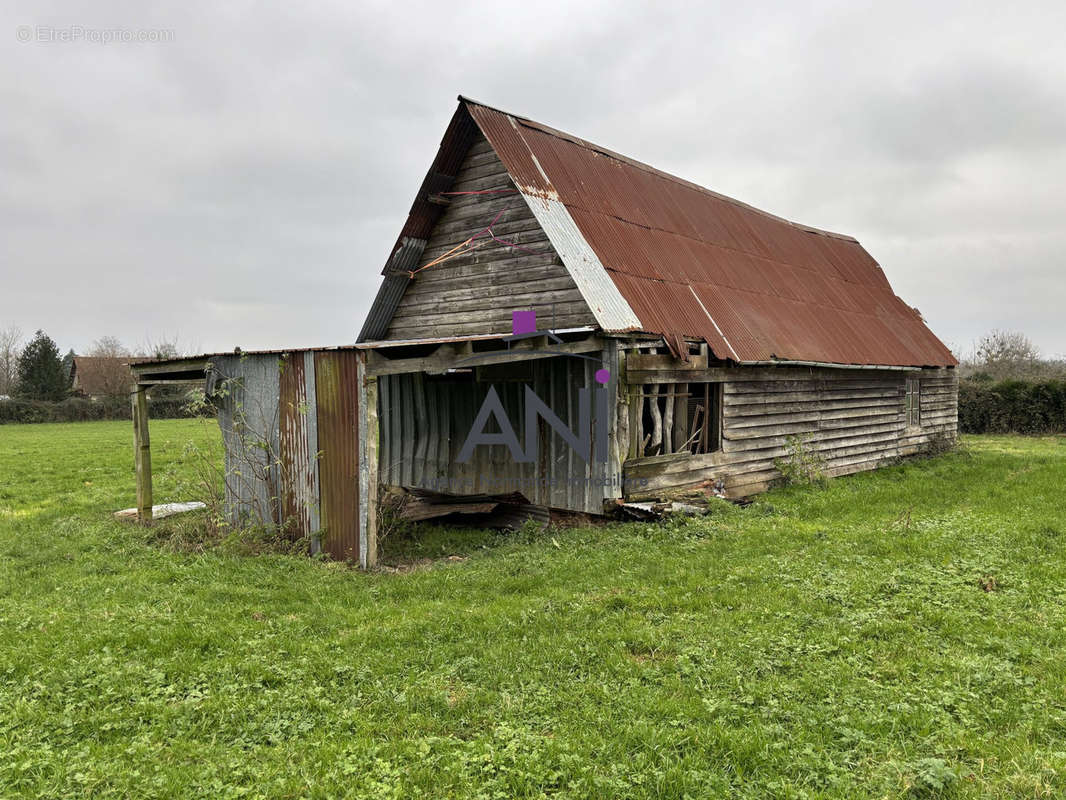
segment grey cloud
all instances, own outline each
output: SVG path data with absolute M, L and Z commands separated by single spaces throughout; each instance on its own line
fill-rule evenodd
M 33 5 L 0 16 L 0 34 L 11 38 L 0 51 L 0 266 L 0 323 L 47 329 L 65 347 L 83 348 L 105 332 L 134 343 L 163 330 L 209 350 L 339 343 L 353 340 L 374 293 L 382 265 L 440 140 L 459 92 L 538 119 L 792 219 L 856 235 L 885 267 L 898 293 L 921 310 L 944 340 L 963 346 L 990 327 L 1022 327 L 1049 353 L 1066 353 L 1060 273 L 1066 193 L 1056 179 L 1066 167 L 1066 98 L 1059 78 L 1066 65 L 1058 39 L 1066 21 L 1061 4 L 778 4 L 676 6 L 635 3 L 441 4 L 343 3 L 272 8 L 198 3 L 150 8 L 135 2 Z M 157 45 L 17 44 L 13 30 L 23 24 L 173 29 L 175 41 Z M 131 303 L 132 290 L 151 301 Z

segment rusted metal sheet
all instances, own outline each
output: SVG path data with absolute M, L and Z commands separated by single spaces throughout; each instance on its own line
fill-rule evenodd
M 354 349 L 315 353 L 314 362 L 319 460 L 318 465 L 323 550 L 336 559 L 364 562 L 360 539 L 360 446 L 359 431 L 360 365 L 363 359 L 362 353 Z
M 313 542 L 320 527 L 317 450 L 317 423 L 314 360 L 313 353 L 293 353 L 282 359 L 280 373 L 280 442 L 282 505 L 286 527 L 285 533 L 293 540 L 310 536 Z
M 673 348 L 681 338 L 705 340 L 718 357 L 743 363 L 781 360 L 821 362 L 852 365 L 945 366 L 957 364 L 947 347 L 927 328 L 919 314 L 895 295 L 880 267 L 855 239 L 793 223 L 677 178 L 546 126 L 464 99 L 459 106 L 467 109 L 496 151 L 532 208 L 548 209 L 537 218 L 565 244 L 559 252 L 572 274 L 585 276 L 578 284 L 591 307 L 628 308 L 636 323 L 625 313 L 605 314 L 604 330 L 639 330 L 663 335 Z

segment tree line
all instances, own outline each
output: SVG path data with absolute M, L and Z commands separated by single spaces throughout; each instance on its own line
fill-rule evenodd
M 978 340 L 969 356 L 960 358 L 959 374 L 960 378 L 958 409 L 960 431 L 967 433 L 1000 433 L 1053 434 L 1066 432 L 1066 359 L 1044 357 L 1032 341 L 1021 332 L 995 330 Z
M 50 402 L 59 402 L 71 396 L 75 352 L 71 348 L 64 356 L 55 341 L 40 329 L 27 341 L 18 327 L 11 326 L 0 330 L 0 398 Z M 104 336 L 94 341 L 86 355 L 115 359 L 114 364 L 107 365 L 103 383 L 108 389 L 106 394 L 119 395 L 127 393 L 130 382 L 130 372 L 120 358 L 175 358 L 184 354 L 177 340 L 146 341 L 139 349 L 129 349 L 115 336 Z
M 1045 357 L 1034 343 L 1023 332 L 1015 331 L 993 330 L 976 341 L 968 354 L 958 354 L 960 379 L 986 383 L 1009 380 L 1020 381 L 1066 380 L 1066 359 L 1061 358 Z

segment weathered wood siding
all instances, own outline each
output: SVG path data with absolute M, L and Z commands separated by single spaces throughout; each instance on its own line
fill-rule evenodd
M 380 433 L 378 476 L 382 485 L 416 487 L 457 495 L 522 493 L 530 502 L 556 508 L 601 514 L 605 498 L 621 497 L 621 488 L 607 479 L 620 475 L 621 455 L 613 421 L 614 381 L 605 390 L 594 380 L 595 371 L 606 366 L 613 374 L 614 342 L 610 342 L 599 359 L 559 357 L 530 361 L 532 377 L 528 384 L 570 430 L 577 431 L 579 388 L 610 392 L 607 432 L 610 454 L 608 463 L 586 463 L 565 441 L 541 420 L 538 429 L 538 460 L 534 463 L 517 463 L 505 445 L 477 446 L 467 464 L 457 460 L 490 386 L 494 386 L 521 445 L 525 440 L 525 381 L 477 382 L 466 375 L 432 377 L 421 373 L 382 376 L 378 378 Z M 597 404 L 593 401 L 591 427 L 595 447 Z
M 957 437 L 958 425 L 958 375 L 955 369 L 924 370 L 921 375 L 920 412 L 920 426 L 916 428 L 906 428 L 900 440 L 900 455 L 905 456 L 922 452 L 946 435 L 953 443 Z
M 516 193 L 455 195 L 431 234 L 418 266 L 425 265 L 442 256 L 494 222 L 492 229 L 496 237 L 522 246 L 521 250 L 506 246 L 484 236 L 476 241 L 477 248 L 417 273 L 408 286 L 384 337 L 392 340 L 511 332 L 511 311 L 525 309 L 537 310 L 540 327 L 567 328 L 596 324 L 577 287 L 520 194 Z M 476 192 L 516 189 L 505 168 L 483 136 L 472 145 L 450 192 Z
M 631 489 L 630 496 L 697 484 L 706 480 L 723 479 L 730 496 L 744 496 L 764 490 L 781 477 L 773 462 L 788 455 L 788 437 L 803 436 L 823 458 L 829 477 L 875 468 L 889 461 L 929 449 L 944 438 L 954 442 L 957 432 L 957 376 L 952 369 L 930 369 L 917 372 L 776 367 L 767 369 L 741 367 L 694 372 L 686 378 L 691 381 L 706 379 L 723 382 L 723 426 L 721 451 L 704 455 L 671 455 L 629 460 L 624 467 L 627 480 L 648 479 L 647 487 Z M 921 425 L 909 428 L 904 415 L 906 378 L 918 376 L 921 382 Z M 627 375 L 627 381 L 679 380 L 676 371 L 642 372 Z

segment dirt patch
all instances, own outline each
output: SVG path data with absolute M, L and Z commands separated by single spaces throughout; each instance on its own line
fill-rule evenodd
M 1000 588 L 1000 584 L 995 575 L 985 575 L 978 579 L 977 583 L 980 588 L 987 593 L 997 592 Z

